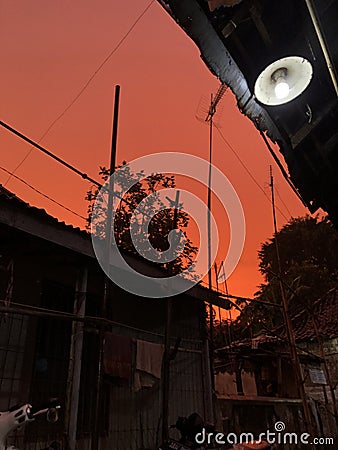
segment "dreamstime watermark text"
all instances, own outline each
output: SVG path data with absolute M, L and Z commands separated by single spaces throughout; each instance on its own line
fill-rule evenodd
M 334 446 L 335 442 L 334 437 L 313 437 L 308 433 L 285 432 L 286 426 L 284 422 L 279 421 L 274 424 L 274 431 L 268 430 L 255 436 L 253 433 L 240 433 L 242 434 L 230 433 L 226 434 L 218 432 L 208 432 L 204 427 L 201 432 L 196 434 L 195 440 L 198 445 L 208 445 L 215 443 L 218 445 L 223 445 L 228 444 L 233 445 L 254 443 L 259 444 L 265 442 L 270 445 L 278 444 L 279 445 L 330 445 Z

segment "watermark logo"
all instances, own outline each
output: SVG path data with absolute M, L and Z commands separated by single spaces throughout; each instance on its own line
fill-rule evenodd
M 149 226 L 151 219 L 162 210 L 173 208 L 177 191 L 179 190 L 180 209 L 188 214 L 194 221 L 198 228 L 200 244 L 194 262 L 193 276 L 189 268 L 173 276 L 150 276 L 148 270 L 141 270 L 141 260 L 138 269 L 137 264 L 131 265 L 126 256 L 121 253 L 113 231 L 118 217 L 119 206 L 126 193 L 135 188 L 142 180 L 155 174 L 168 174 L 190 178 L 208 187 L 209 163 L 201 158 L 184 153 L 166 152 L 148 155 L 129 162 L 127 171 L 122 167 L 117 170 L 101 189 L 93 206 L 91 227 L 93 247 L 98 261 L 106 274 L 113 282 L 130 293 L 150 298 L 165 298 L 182 293 L 194 286 L 206 275 L 214 263 L 219 245 L 219 230 L 214 216 L 210 213 L 211 232 L 212 236 L 210 262 L 208 256 L 208 237 L 207 226 L 208 208 L 200 198 L 191 191 L 175 188 L 165 188 L 144 198 L 134 210 L 130 219 L 130 235 L 136 252 L 150 263 L 148 269 L 154 267 L 154 263 L 170 263 L 182 253 L 186 242 L 184 233 L 180 230 L 171 230 L 168 237 L 169 249 L 161 252 L 154 248 L 149 240 Z M 224 262 L 225 272 L 229 277 L 236 267 L 241 256 L 245 240 L 245 219 L 241 203 L 237 194 L 227 177 L 216 167 L 212 165 L 212 193 L 216 196 L 227 214 L 230 226 L 230 242 Z M 107 250 L 107 241 L 98 230 L 98 223 L 110 223 L 111 243 Z M 113 186 L 113 198 L 111 216 L 107 218 L 109 191 L 108 186 Z M 134 232 L 137 227 L 138 233 Z
M 282 445 L 298 445 L 302 446 L 315 445 L 325 445 L 330 446 L 335 444 L 334 438 L 330 437 L 313 437 L 312 439 L 309 433 L 285 432 L 286 426 L 284 422 L 279 421 L 274 424 L 274 431 L 267 430 L 255 436 L 252 432 L 245 432 L 240 434 L 232 433 L 227 434 L 216 432 L 207 432 L 204 427 L 201 432 L 196 434 L 195 439 L 196 443 L 200 445 L 212 445 L 210 444 L 223 445 L 228 444 L 232 445 L 236 448 L 244 444 L 253 444 L 270 446 L 275 444 Z
M 285 430 L 286 428 L 286 426 L 284 422 L 279 421 L 275 423 L 274 427 L 277 432 L 281 432 Z

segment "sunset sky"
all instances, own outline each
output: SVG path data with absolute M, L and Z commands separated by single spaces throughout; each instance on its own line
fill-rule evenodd
M 198 49 L 159 4 L 155 1 L 125 39 L 98 72 L 81 96 L 54 126 L 40 143 L 97 180 L 99 165 L 108 165 L 110 148 L 114 85 L 121 84 L 121 97 L 117 163 L 152 153 L 164 151 L 177 151 L 208 158 L 208 127 L 195 117 L 204 113 L 197 108 L 202 98 L 208 99 L 219 88 L 219 82 L 209 71 L 200 58 Z M 50 125 L 65 109 L 116 46 L 150 2 L 145 0 L 122 2 L 103 0 L 94 4 L 88 0 L 47 2 L 43 0 L 20 2 L 2 0 L 0 6 L 1 71 L 0 76 L 0 118 L 37 142 Z M 245 248 L 239 265 L 229 280 L 230 293 L 243 296 L 252 296 L 261 280 L 257 266 L 257 249 L 272 233 L 271 204 L 250 177 L 234 154 L 215 129 L 213 162 L 229 179 L 240 197 L 245 214 L 247 230 Z M 222 113 L 218 120 L 223 135 L 237 153 L 265 193 L 269 196 L 269 165 L 273 164 L 276 187 L 276 202 L 282 213 L 277 210 L 278 226 L 282 226 L 290 217 L 302 215 L 307 212 L 281 176 L 258 133 L 250 121 L 238 111 L 232 93 L 228 90 L 222 102 Z M 87 204 L 84 199 L 90 184 L 34 149 L 15 173 L 39 190 L 82 215 L 86 215 Z M 13 177 L 5 186 L 30 204 L 46 209 L 49 213 L 68 223 L 83 227 L 84 221 L 39 195 Z M 0 128 L 1 167 L 12 172 L 30 151 L 30 146 L 4 130 Z M 219 215 L 222 251 L 228 238 Z M 0 183 L 4 184 L 9 176 L 0 169 Z M 199 188 L 198 195 L 206 201 L 207 193 Z M 221 251 L 217 263 L 222 260 Z

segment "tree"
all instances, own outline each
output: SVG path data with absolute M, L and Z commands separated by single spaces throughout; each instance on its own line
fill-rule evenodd
M 338 285 L 338 235 L 327 217 L 321 218 L 308 216 L 291 219 L 277 234 L 277 238 L 279 250 L 281 267 L 281 277 L 279 277 L 279 269 L 276 254 L 276 235 L 263 243 L 258 253 L 259 261 L 259 269 L 265 278 L 255 295 L 254 299 L 282 305 L 279 279 L 283 282 L 289 307 L 290 314 L 294 315 L 302 309 L 311 307 L 314 301 L 321 297 L 329 290 Z M 244 307 L 235 324 L 237 333 L 246 335 L 255 334 L 263 329 L 270 330 L 283 322 L 282 308 L 270 307 L 256 302 L 252 302 Z
M 139 255 L 132 240 L 131 229 L 134 241 L 140 242 L 147 238 L 154 248 L 159 251 L 164 251 L 169 249 L 168 235 L 173 230 L 174 216 L 173 201 L 170 208 L 159 211 L 164 204 L 160 199 L 159 190 L 166 188 L 175 188 L 175 176 L 166 176 L 162 174 L 154 174 L 139 181 L 137 175 L 131 172 L 129 165 L 125 161 L 118 168 L 119 170 L 115 180 L 114 193 L 115 197 L 120 198 L 120 192 L 126 189 L 127 184 L 131 179 L 137 182 L 128 190 L 119 204 L 116 211 L 114 225 L 114 234 L 117 245 L 120 249 L 131 254 Z M 88 210 L 87 229 L 91 229 L 91 221 L 95 223 L 95 233 L 105 238 L 105 210 L 104 201 L 99 198 L 99 189 L 94 187 L 87 192 L 86 199 L 89 203 Z M 180 273 L 184 270 L 189 270 L 193 278 L 194 260 L 198 248 L 193 245 L 191 240 L 186 237 L 185 246 L 182 245 L 182 251 L 171 265 L 170 269 L 172 274 Z M 183 230 L 188 228 L 189 220 L 189 215 L 180 209 L 177 214 L 177 229 Z M 99 174 L 104 182 L 108 180 L 111 171 L 105 167 L 100 167 Z M 146 216 L 152 217 L 149 224 L 147 237 L 142 230 L 142 225 Z M 142 209 L 146 214 L 137 214 L 133 217 L 137 207 L 144 200 Z M 100 206 L 96 209 L 96 216 L 94 216 L 93 204 L 98 197 Z M 169 263 L 160 265 L 164 270 L 169 270 Z M 179 204 L 180 208 L 184 206 Z

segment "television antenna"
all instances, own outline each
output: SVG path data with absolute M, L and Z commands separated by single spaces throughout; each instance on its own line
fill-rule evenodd
M 222 83 L 215 95 L 211 94 L 210 101 L 206 113 L 204 109 L 204 121 L 197 113 L 196 116 L 197 119 L 209 125 L 209 162 L 208 183 L 207 206 L 207 223 L 208 245 L 208 287 L 211 292 L 212 288 L 212 273 L 211 250 L 211 193 L 212 171 L 213 138 L 213 128 L 214 124 L 217 126 L 214 121 L 218 106 L 228 88 L 226 84 Z M 210 330 L 210 365 L 211 373 L 213 373 L 213 327 L 213 307 L 211 301 L 209 304 Z M 200 101 L 199 107 L 203 106 L 201 101 Z
M 207 214 L 208 250 L 208 268 L 209 266 L 208 279 L 209 289 L 212 290 L 211 247 L 211 192 L 212 170 L 213 137 L 213 126 L 220 126 L 214 121 L 217 112 L 217 108 L 225 93 L 228 88 L 226 84 L 222 83 L 218 89 L 215 95 L 211 94 L 210 102 L 206 109 L 205 97 L 200 100 L 196 116 L 197 120 L 198 120 L 204 123 L 209 124 L 209 163 L 208 186 L 208 193 L 207 204 L 208 210 Z M 200 115 L 204 112 L 204 118 Z M 218 117 L 220 116 L 218 113 Z

